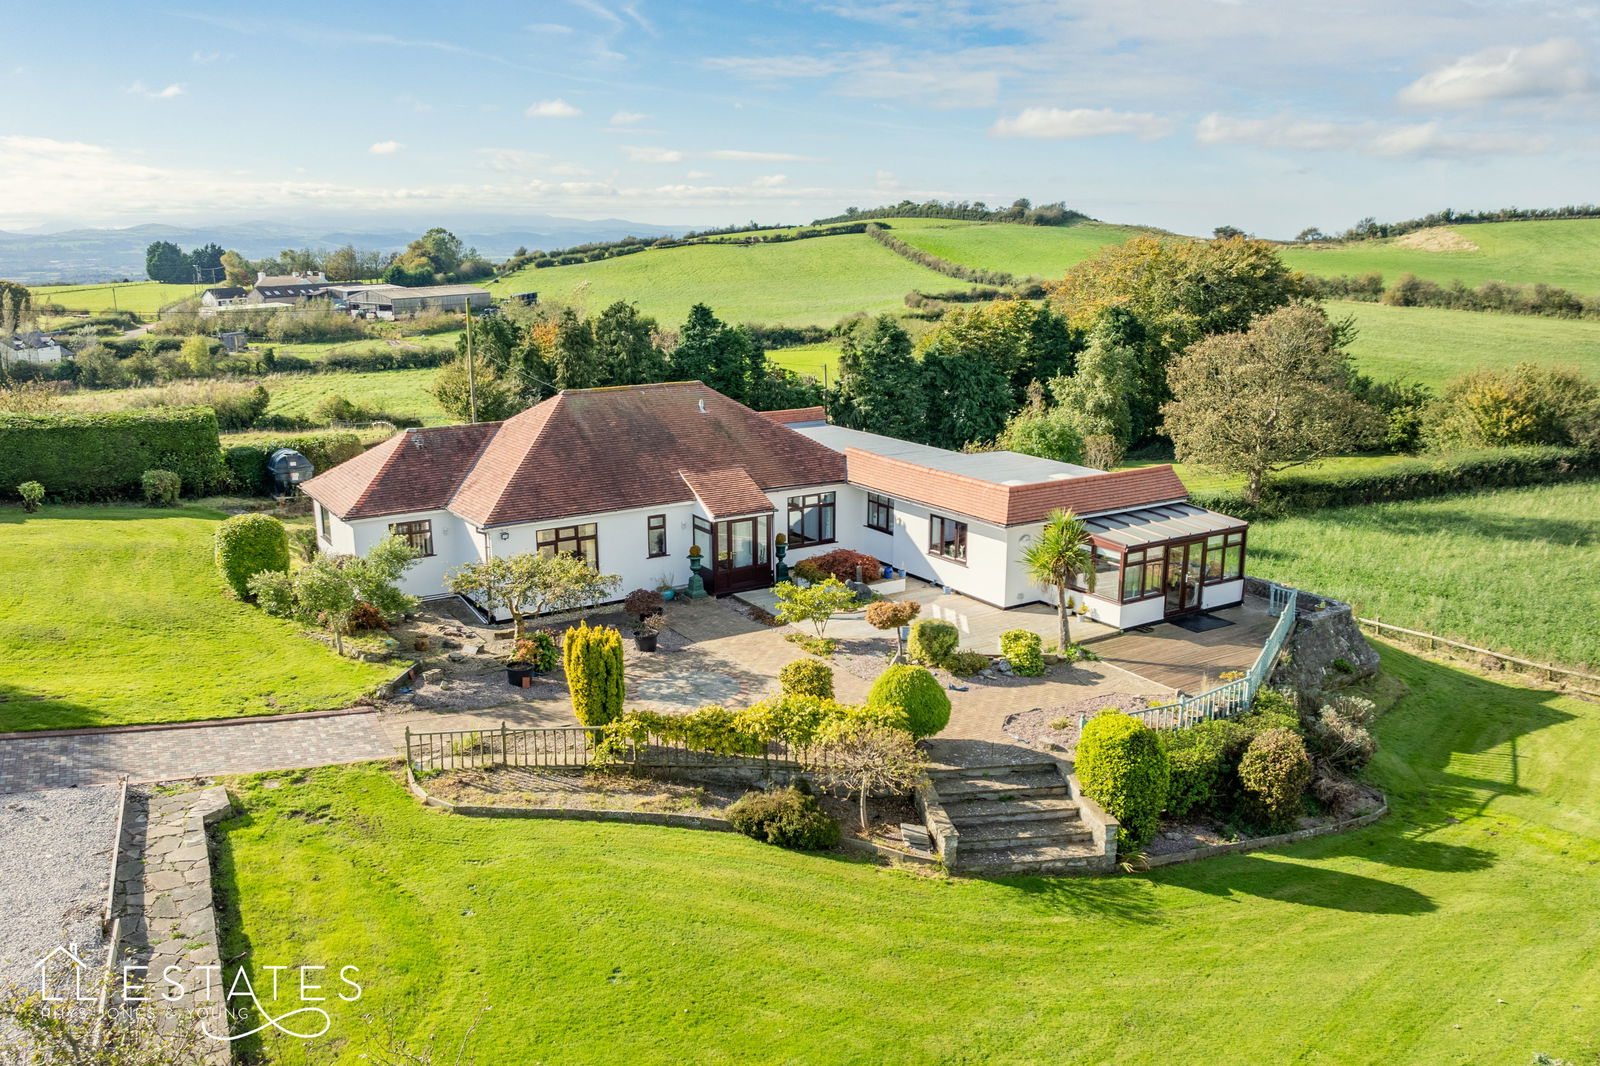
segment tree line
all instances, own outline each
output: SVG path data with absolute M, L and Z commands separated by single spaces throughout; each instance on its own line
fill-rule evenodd
M 1472 288 L 1458 279 L 1445 286 L 1405 272 L 1391 285 L 1385 285 L 1382 273 L 1372 272 L 1364 275 L 1328 277 L 1307 276 L 1307 283 L 1320 297 L 1379 303 L 1387 306 L 1410 307 L 1434 307 L 1458 310 L 1495 312 L 1564 318 L 1600 317 L 1600 296 L 1583 296 L 1562 288 L 1541 283 L 1520 286 L 1491 280 Z
M 1493 210 L 1459 211 L 1449 208 L 1415 218 L 1394 222 L 1379 222 L 1370 216 L 1362 219 L 1335 239 L 1350 241 L 1399 236 L 1419 230 L 1442 226 L 1507 221 L 1600 218 L 1600 205 L 1586 203 L 1553 208 L 1531 209 L 1512 207 Z M 1298 240 L 1334 240 L 1312 227 L 1302 233 Z
M 224 250 L 213 242 L 186 252 L 170 241 L 156 241 L 147 246 L 146 273 L 151 280 L 162 282 L 250 287 L 259 275 L 281 276 L 299 273 L 322 273 L 332 283 L 369 281 L 377 278 L 388 284 L 416 286 L 467 281 L 492 275 L 495 269 L 489 261 L 446 229 L 436 227 L 427 231 L 399 253 L 360 249 L 350 244 L 332 249 L 285 249 L 276 255 L 250 260 L 235 250 Z
M 841 215 L 813 220 L 812 226 L 874 218 L 913 217 L 928 217 L 1049 226 L 1067 225 L 1080 221 L 1091 221 L 1090 216 L 1069 208 L 1062 201 L 1035 206 L 1026 198 L 1019 198 L 1007 207 L 991 208 L 982 201 L 925 201 L 920 203 L 905 199 L 896 204 L 864 209 L 851 206 Z

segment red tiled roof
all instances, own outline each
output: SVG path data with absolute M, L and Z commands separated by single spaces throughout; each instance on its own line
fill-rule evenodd
M 825 408 L 821 406 L 814 406 L 805 408 L 758 412 L 762 417 L 779 424 L 790 424 L 804 422 L 826 422 Z
M 1081 515 L 1120 510 L 1187 498 L 1187 490 L 1169 465 L 1017 485 L 1004 485 L 952 472 L 935 469 L 851 447 L 845 450 L 850 483 L 913 500 L 936 509 L 941 507 L 998 525 L 1016 525 L 1042 521 L 1057 507 Z
M 770 500 L 742 466 L 727 469 L 696 473 L 680 471 L 681 478 L 710 516 L 717 519 L 771 512 L 775 510 Z
M 445 508 L 500 423 L 480 423 L 471 425 L 415 429 L 397 434 L 373 448 L 310 479 L 302 487 L 307 494 L 344 520 Z
M 741 467 L 760 490 L 844 481 L 844 456 L 760 415 L 698 382 L 653 385 L 566 391 L 504 422 L 458 490 L 449 509 L 480 525 L 498 525 L 680 502 L 688 499 L 682 472 L 695 474 Z

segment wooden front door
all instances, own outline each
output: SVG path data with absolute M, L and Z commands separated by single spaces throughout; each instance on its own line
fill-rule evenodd
M 712 534 L 713 591 L 718 594 L 742 591 L 768 586 L 772 581 L 771 558 L 771 515 L 759 516 L 714 522 Z
M 1165 616 L 1170 617 L 1199 609 L 1201 605 L 1201 586 L 1205 545 L 1203 540 L 1168 545 L 1165 555 Z

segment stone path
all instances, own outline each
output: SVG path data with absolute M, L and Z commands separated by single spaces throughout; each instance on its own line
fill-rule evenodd
M 125 775 L 133 782 L 168 780 L 389 758 L 394 750 L 377 723 L 377 715 L 370 713 L 254 721 L 246 719 L 212 725 L 130 730 L 103 730 L 64 736 L 19 737 L 0 741 L 0 794 L 113 783 Z

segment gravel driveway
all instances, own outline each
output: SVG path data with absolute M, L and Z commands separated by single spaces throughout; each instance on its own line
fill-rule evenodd
M 81 958 L 99 962 L 103 947 L 98 920 L 104 903 L 117 811 L 118 790 L 114 785 L 17 793 L 0 796 L 0 978 L 9 977 L 31 985 L 36 981 L 35 962 L 56 947 L 77 942 Z

